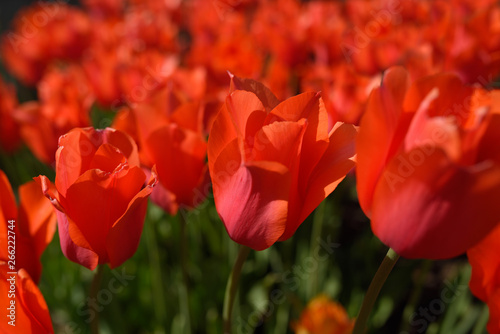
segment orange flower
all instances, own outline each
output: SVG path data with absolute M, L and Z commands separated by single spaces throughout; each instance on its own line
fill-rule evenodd
M 15 117 L 20 125 L 22 139 L 40 161 L 50 164 L 54 162 L 58 138 L 75 127 L 85 127 L 90 125 L 90 108 L 94 100 L 82 69 L 76 65 L 70 65 L 63 67 L 53 67 L 47 71 L 38 85 L 39 102 L 32 101 L 22 104 L 15 112 Z
M 365 213 L 370 217 L 373 231 L 385 244 L 393 248 L 398 254 L 410 258 L 424 258 L 439 259 L 457 256 L 481 240 L 500 220 L 500 209 L 493 203 L 500 195 L 500 157 L 498 148 L 500 119 L 498 102 L 492 102 L 499 96 L 477 88 L 465 86 L 458 77 L 450 74 L 443 74 L 422 78 L 410 86 L 408 73 L 400 67 L 388 69 L 380 86 L 373 91 L 368 102 L 367 109 L 362 119 L 357 144 L 358 161 L 357 172 L 359 201 Z
M 472 273 L 470 283 L 469 283 L 471 292 L 477 297 L 488 304 L 490 312 L 489 322 L 487 328 L 490 334 L 500 334 L 500 241 L 500 223 L 492 232 L 479 243 L 467 251 L 467 255 L 472 268 Z
M 109 263 L 110 268 L 117 267 L 133 255 L 137 248 L 141 234 L 149 196 L 155 183 L 154 177 L 150 178 L 145 188 L 146 176 L 139 166 L 139 160 L 136 146 L 132 139 L 124 133 L 109 128 L 102 130 L 76 128 L 60 138 L 56 158 L 56 174 L 55 187 L 44 175 L 36 178 L 44 192 L 57 210 L 58 226 L 62 250 L 67 258 L 92 270 L 99 264 Z
M 155 164 L 158 175 L 159 184 L 153 191 L 151 198 L 153 202 L 161 207 L 170 214 L 175 215 L 180 206 L 192 208 L 205 198 L 206 194 L 201 188 L 206 185 L 206 142 L 203 124 L 204 106 L 197 102 L 186 102 L 181 100 L 176 91 L 172 90 L 169 85 L 151 96 L 148 101 L 136 104 L 134 108 L 121 110 L 114 123 L 115 126 L 126 131 L 135 138 L 139 146 L 140 159 L 143 165 L 150 167 Z
M 337 123 L 328 133 L 328 117 L 321 98 L 318 93 L 305 93 L 291 98 L 280 103 L 267 88 L 255 81 L 233 78 L 231 91 L 217 117 L 210 132 L 208 146 L 208 160 L 217 210 L 231 238 L 237 242 L 258 250 L 268 248 L 277 241 L 282 241 L 291 237 L 299 226 L 324 198 L 329 195 L 354 165 L 354 140 L 356 133 L 355 126 Z
M 56 216 L 52 206 L 42 193 L 38 185 L 33 181 L 27 183 L 19 187 L 19 191 L 20 205 L 17 209 L 13 192 L 9 182 L 4 172 L 0 170 L 0 261 L 6 261 L 17 270 L 22 268 L 26 270 L 33 279 L 35 283 L 39 282 L 41 271 L 41 267 L 40 258 L 43 252 L 52 239 L 55 232 L 56 222 Z M 9 246 L 15 245 L 15 250 L 14 255 L 8 251 L 13 249 Z M 9 221 L 14 221 L 10 225 Z
M 88 47 L 90 40 L 91 23 L 85 13 L 74 7 L 69 6 L 61 2 L 46 2 L 40 1 L 30 7 L 19 12 L 13 22 L 13 31 L 4 34 L 1 45 L 1 50 L 5 67 L 23 83 L 29 85 L 35 85 L 41 77 L 46 67 L 55 60 L 76 60 L 80 58 L 84 50 Z
M 0 292 L 2 296 L 0 299 L 0 307 L 7 315 L 0 323 L 0 331 L 3 333 L 26 333 L 49 334 L 54 333 L 49 311 L 43 296 L 37 286 L 31 279 L 28 273 L 23 268 L 16 272 L 8 268 L 8 264 L 0 260 Z
M 296 334 L 348 334 L 352 332 L 354 325 L 354 320 L 350 320 L 344 308 L 339 304 L 330 300 L 329 298 L 323 295 L 320 295 L 309 302 L 306 308 L 302 312 L 299 320 L 291 325 Z

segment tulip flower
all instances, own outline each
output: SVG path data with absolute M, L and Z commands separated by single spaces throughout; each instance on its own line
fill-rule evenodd
M 75 127 L 85 127 L 90 125 L 90 109 L 94 99 L 83 70 L 78 65 L 69 65 L 64 67 L 52 67 L 47 70 L 37 86 L 39 101 L 31 101 L 21 104 L 15 111 L 15 118 L 19 125 L 22 138 L 35 156 L 41 161 L 51 165 L 54 161 L 59 137 Z
M 328 117 L 319 93 L 305 93 L 291 98 L 280 103 L 267 88 L 255 81 L 232 78 L 232 89 L 215 120 L 209 136 L 208 147 L 208 160 L 216 207 L 229 235 L 234 241 L 257 250 L 266 249 L 276 242 L 286 240 L 291 237 L 299 226 L 324 198 L 329 195 L 354 165 L 354 140 L 356 133 L 355 126 L 337 123 L 328 133 Z
M 309 302 L 306 308 L 302 312 L 300 319 L 296 322 L 292 323 L 292 327 L 297 334 L 321 334 L 325 333 L 332 334 L 350 334 L 354 326 L 354 321 L 350 320 L 346 311 L 343 306 L 331 300 L 326 296 L 320 295 Z
M 371 220 L 372 231 L 386 244 L 403 257 L 438 259 L 450 258 L 461 254 L 478 242 L 500 221 L 500 208 L 494 202 L 500 195 L 500 161 L 497 146 L 500 121 L 496 94 L 487 92 L 480 88 L 469 87 L 453 74 L 441 74 L 423 78 L 410 85 L 408 73 L 403 68 L 395 67 L 386 72 L 380 87 L 373 90 L 368 102 L 367 109 L 361 121 L 357 145 L 358 160 L 357 173 L 357 189 L 361 207 Z
M 47 66 L 57 60 L 78 60 L 89 45 L 92 26 L 90 20 L 84 12 L 63 2 L 52 2 L 40 1 L 19 12 L 13 20 L 13 29 L 5 34 L 2 38 L 0 45 L 2 56 L 6 69 L 22 82 L 27 85 L 35 85 L 42 76 Z
M 45 197 L 37 184 L 33 180 L 19 187 L 19 192 L 20 203 L 18 208 L 16 205 L 15 198 L 10 184 L 4 172 L 0 170 L 0 261 L 6 261 L 17 270 L 23 268 L 29 273 L 35 283 L 39 283 L 41 272 L 41 266 L 40 259 L 43 252 L 52 239 L 55 232 L 56 222 L 56 216 L 53 208 L 49 200 Z M 15 249 L 8 247 L 15 245 Z M 9 254 L 9 250 L 16 250 Z
M 2 297 L 0 300 L 0 306 L 5 315 L 0 323 L 0 332 L 5 333 L 26 333 L 49 334 L 54 333 L 49 311 L 43 296 L 38 288 L 24 269 L 17 271 L 10 269 L 6 262 L 0 261 L 0 293 Z
M 206 191 L 202 189 L 207 183 L 208 179 L 206 163 L 206 143 L 203 118 L 205 107 L 197 102 L 186 102 L 181 100 L 177 89 L 172 89 L 171 85 L 167 85 L 154 94 L 146 101 L 136 104 L 133 109 L 122 108 L 114 120 L 113 127 L 126 132 L 135 139 L 138 144 L 141 163 L 147 167 L 156 166 L 159 183 L 154 189 L 150 199 L 169 214 L 175 215 L 180 207 L 194 208 L 205 199 Z
M 62 251 L 67 258 L 92 270 L 99 264 L 108 263 L 111 268 L 117 267 L 133 255 L 137 248 L 141 234 L 149 196 L 155 183 L 154 170 L 151 179 L 147 181 L 146 176 L 140 167 L 136 144 L 128 135 L 113 129 L 96 130 L 92 128 L 76 128 L 60 138 L 56 158 L 56 173 L 55 186 L 44 175 L 36 178 L 44 192 L 57 210 L 57 219 Z
M 496 334 L 500 333 L 500 242 L 500 224 L 479 243 L 467 251 L 467 255 L 472 268 L 471 280 L 469 284 L 471 292 L 477 297 L 488 304 L 490 312 L 489 321 L 487 327 L 489 334 Z

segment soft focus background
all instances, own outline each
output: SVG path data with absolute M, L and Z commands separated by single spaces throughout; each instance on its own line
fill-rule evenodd
M 174 218 L 150 203 L 139 248 L 135 255 L 122 266 L 112 271 L 106 266 L 101 287 L 99 311 L 102 333 L 222 333 L 222 305 L 226 281 L 239 246 L 230 240 L 217 214 L 211 194 L 196 210 L 181 210 Z M 279 243 L 264 251 L 252 252 L 244 267 L 234 316 L 237 333 L 291 333 L 293 325 L 309 301 L 317 295 L 324 294 L 343 305 L 351 318 L 355 317 L 365 292 L 387 249 L 371 232 L 369 222 L 357 204 L 354 174 L 350 174 L 302 225 L 290 240 Z M 400 260 L 387 281 L 375 306 L 372 316 L 370 333 L 463 333 L 484 334 L 488 315 L 487 307 L 469 293 L 470 268 L 464 256 L 446 261 Z M 49 307 L 56 333 L 88 333 L 88 319 L 95 313 L 85 305 L 93 273 L 66 259 L 61 253 L 57 233 L 42 257 L 43 269 L 40 288 Z M 41 173 L 54 179 L 54 170 L 36 158 L 28 147 L 24 146 L 12 153 L 0 152 L 0 169 L 5 171 L 14 189 Z M 3 1 L 0 5 L 0 26 L 3 32 L 18 9 L 30 2 L 26 1 Z M 2 77 L 15 85 L 20 102 L 37 99 L 36 89 L 20 84 L 2 67 Z M 109 124 L 114 114 L 94 104 L 91 113 L 93 125 L 98 128 Z M 314 258 L 318 246 L 334 243 L 336 248 L 323 259 Z M 187 222 L 184 230 L 182 220 Z

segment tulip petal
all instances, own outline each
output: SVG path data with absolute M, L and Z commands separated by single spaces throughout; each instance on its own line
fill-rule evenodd
M 252 156 L 254 161 L 273 161 L 278 162 L 286 166 L 291 170 L 293 165 L 295 165 L 300 156 L 300 150 L 304 133 L 306 128 L 305 119 L 298 122 L 291 122 L 287 121 L 281 122 L 277 122 L 264 126 L 256 135 L 256 142 L 253 149 Z
M 243 90 L 247 91 L 252 92 L 256 95 L 263 104 L 267 112 L 275 108 L 280 102 L 272 92 L 266 86 L 259 82 L 251 79 L 244 78 L 240 78 L 236 76 L 231 73 L 229 73 L 231 80 L 229 94 L 236 90 Z
M 381 86 L 373 90 L 368 101 L 365 113 L 361 120 L 359 133 L 356 144 L 356 149 L 358 154 L 356 175 L 358 180 L 357 185 L 358 198 L 361 206 L 366 215 L 370 218 L 372 205 L 372 195 L 379 177 L 382 172 L 386 162 L 390 157 L 392 144 L 396 135 L 398 124 L 402 110 L 401 106 L 405 93 L 409 86 L 409 75 L 403 68 L 397 67 L 393 67 L 385 72 Z
M 233 175 L 224 189 L 219 189 L 218 198 L 216 205 L 220 216 L 230 237 L 236 242 L 250 247 L 256 250 L 262 250 L 268 248 L 278 240 L 285 230 L 288 208 L 288 197 L 290 185 L 290 179 L 288 169 L 279 163 L 262 161 L 243 166 Z
M 226 98 L 226 103 L 227 109 L 233 122 L 235 130 L 242 139 L 247 137 L 246 131 L 248 119 L 252 114 L 255 110 L 265 111 L 265 107 L 255 94 L 251 92 L 239 90 L 234 92 Z
M 430 152 L 421 147 L 399 155 L 389 162 L 376 187 L 373 201 L 372 230 L 385 244 L 391 247 L 400 255 L 409 258 L 445 259 L 460 255 L 479 241 L 500 221 L 500 215 L 494 202 L 500 195 L 500 168 L 489 161 L 471 167 L 461 167 L 451 163 L 442 149 L 436 148 Z
M 235 129 L 233 124 L 228 110 L 225 104 L 224 104 L 218 114 L 213 124 L 209 135 L 207 149 L 208 162 L 211 171 L 214 168 L 210 167 L 215 163 L 220 153 L 226 146 L 229 143 L 238 136 Z
M 138 167 L 129 168 L 125 165 L 122 169 L 111 174 L 90 169 L 80 176 L 76 182 L 69 187 L 67 193 L 65 210 L 69 218 L 69 234 L 71 238 L 78 246 L 87 248 L 87 244 L 101 257 L 106 258 L 106 237 L 113 224 L 122 216 L 131 200 L 140 190 L 144 184 L 145 176 L 144 172 Z M 99 263 L 103 263 L 103 259 L 99 259 Z M 77 229 L 71 226 L 76 225 Z
M 126 159 L 122 153 L 116 147 L 109 144 L 102 144 L 96 151 L 92 160 L 90 164 L 89 169 L 98 169 L 102 171 L 110 173 L 114 171 L 117 167 L 126 162 Z
M 180 127 L 174 124 L 170 124 L 155 131 L 147 140 L 145 149 L 158 170 L 158 176 L 161 183 L 166 189 L 175 195 L 177 203 L 191 206 L 193 201 L 194 193 L 194 189 L 200 184 L 205 165 L 207 145 L 204 138 L 201 134 Z
M 39 258 L 46 247 L 51 241 L 55 232 L 56 224 L 56 218 L 54 209 L 49 200 L 44 195 L 40 187 L 34 180 L 19 187 L 19 196 L 20 200 L 19 215 L 19 219 L 23 221 L 23 228 L 26 228 L 23 234 L 31 237 L 36 250 L 37 258 Z
M 82 237 L 80 232 L 73 231 L 72 234 L 77 236 L 72 238 L 69 230 L 70 226 L 70 220 L 67 215 L 57 210 L 56 212 L 58 227 L 58 231 L 61 249 L 66 258 L 87 268 L 93 271 L 97 266 L 100 259 L 98 254 L 91 249 L 91 247 L 86 240 Z M 75 223 L 71 221 L 71 225 L 73 229 L 77 228 Z M 76 238 L 80 236 L 81 241 Z M 77 239 L 76 242 L 73 240 Z
M 305 201 L 298 221 L 303 222 L 309 215 L 336 187 L 344 178 L 349 171 L 355 166 L 355 141 L 357 134 L 356 128 L 350 124 L 338 123 L 333 129 L 331 134 L 328 148 L 312 173 L 307 187 L 307 191 L 304 197 Z M 295 229 L 291 226 L 288 233 L 288 226 L 285 235 L 294 233 Z
M 488 235 L 472 248 L 467 251 L 467 255 L 472 268 L 472 272 L 470 282 L 470 288 L 472 293 L 486 303 L 495 290 L 500 290 L 500 257 L 498 256 L 500 253 L 500 224 L 497 225 Z
M 110 268 L 112 269 L 120 265 L 132 256 L 137 249 L 142 231 L 149 197 L 156 183 L 156 174 L 154 171 L 146 187 L 141 190 L 132 200 L 129 204 L 123 216 L 118 219 L 109 232 L 107 239 L 106 245 Z
M 216 207 L 230 237 L 235 241 L 257 250 L 261 250 L 269 247 L 279 239 L 285 229 L 288 207 L 288 196 L 290 189 L 290 178 L 288 169 L 280 163 L 263 161 L 253 162 L 249 165 L 240 165 L 238 141 L 234 139 L 220 154 L 211 172 Z
M 53 333 L 53 328 L 48 308 L 43 296 L 35 284 L 24 269 L 19 270 L 17 278 L 19 281 L 18 287 L 20 300 L 23 306 L 24 311 L 27 313 L 31 321 L 31 333 Z

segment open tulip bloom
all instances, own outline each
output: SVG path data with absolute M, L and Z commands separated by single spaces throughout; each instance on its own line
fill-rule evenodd
M 56 177 L 54 186 L 44 175 L 36 178 L 44 192 L 57 210 L 58 227 L 62 251 L 67 258 L 92 270 L 99 264 L 109 263 L 110 268 L 117 267 L 134 254 L 137 248 L 141 234 L 149 196 L 156 182 L 154 169 L 151 178 L 144 187 L 147 179 L 139 164 L 139 159 L 135 142 L 127 135 L 119 131 L 108 128 L 103 130 L 96 130 L 92 128 L 76 128 L 61 137 L 56 155 Z
M 441 259 L 454 257 L 461 254 L 484 238 L 500 220 L 500 208 L 497 202 L 500 197 L 500 151 L 497 146 L 500 139 L 500 116 L 495 92 L 488 92 L 480 88 L 465 86 L 457 76 L 450 74 L 440 74 L 423 78 L 410 85 L 408 73 L 404 69 L 396 67 L 387 71 L 380 87 L 373 90 L 368 102 L 367 110 L 361 121 L 357 145 L 357 187 L 360 204 L 365 213 L 370 217 L 373 231 L 381 240 L 402 256 L 409 258 Z
M 212 179 L 215 205 L 230 237 L 236 242 L 258 250 L 266 249 L 276 242 L 289 239 L 305 219 L 335 188 L 338 184 L 354 166 L 354 140 L 357 132 L 353 125 L 337 123 L 332 129 L 328 130 L 328 117 L 320 95 L 314 92 L 304 93 L 280 103 L 268 89 L 255 81 L 232 78 L 232 88 L 211 129 L 208 144 L 208 158 L 210 174 Z

